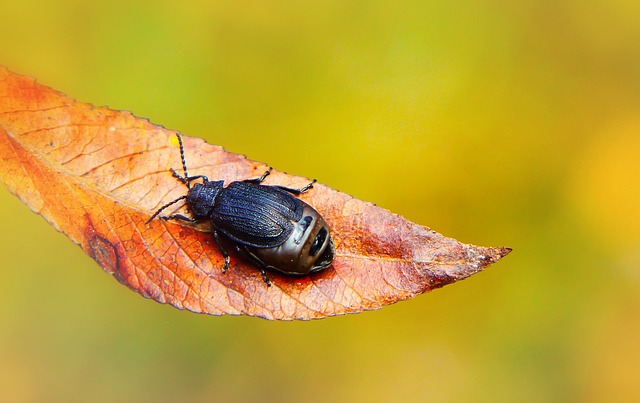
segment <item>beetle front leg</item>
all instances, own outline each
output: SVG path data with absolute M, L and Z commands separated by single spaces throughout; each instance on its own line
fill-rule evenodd
M 161 220 L 166 220 L 164 221 L 171 220 L 178 220 L 187 222 L 192 223 L 196 223 L 197 221 L 196 219 L 180 214 L 173 214 L 168 216 L 163 216 L 157 217 Z
M 225 274 L 229 267 L 230 261 L 229 255 L 223 245 L 219 235 L 217 231 L 213 230 L 212 233 L 215 240 L 222 255 L 223 255 L 224 259 L 223 274 L 224 272 Z
M 172 176 L 177 179 L 179 180 L 188 187 L 189 187 L 189 183 L 193 180 L 201 178 L 206 182 L 208 182 L 208 177 L 204 175 L 198 175 L 185 177 L 179 174 L 174 170 L 176 169 L 171 168 L 170 171 L 172 172 Z

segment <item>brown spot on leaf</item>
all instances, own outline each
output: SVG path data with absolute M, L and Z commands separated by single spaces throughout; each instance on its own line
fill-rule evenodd
M 92 238 L 88 242 L 91 253 L 91 257 L 108 273 L 113 275 L 118 272 L 118 256 L 114 247 L 108 240 L 100 236 L 97 235 Z

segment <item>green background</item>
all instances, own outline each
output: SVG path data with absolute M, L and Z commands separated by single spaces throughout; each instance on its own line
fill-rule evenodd
M 586 1 L 256 1 L 110 2 L 24 0 L 0 5 L 0 63 L 84 102 L 125 110 L 289 172 L 310 177 L 467 243 L 514 247 L 512 254 L 485 272 L 444 289 L 378 311 L 306 323 L 270 322 L 253 318 L 199 316 L 146 300 L 114 281 L 76 246 L 0 188 L 0 248 L 2 272 L 0 299 L 0 391 L 5 402 L 142 401 L 298 402 L 603 402 L 640 401 L 640 2 L 632 0 Z

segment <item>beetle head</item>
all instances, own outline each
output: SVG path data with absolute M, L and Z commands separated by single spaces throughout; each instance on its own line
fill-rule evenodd
M 192 186 L 190 188 L 187 194 L 186 201 L 188 208 L 195 219 L 199 219 L 208 217 L 212 210 L 215 199 L 222 188 L 225 181 L 210 181 L 206 180 L 202 183 L 196 183 Z

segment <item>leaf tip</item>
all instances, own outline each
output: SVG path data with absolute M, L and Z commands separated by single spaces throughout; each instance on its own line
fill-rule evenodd
M 513 250 L 509 247 L 484 247 L 469 245 L 469 251 L 473 257 L 469 260 L 475 263 L 478 267 L 478 271 L 482 270 L 487 267 L 495 263 L 507 255 Z
M 456 282 L 462 280 L 480 272 L 489 266 L 495 263 L 512 251 L 512 248 L 506 247 L 484 247 L 473 245 L 464 245 L 463 250 L 462 263 L 446 267 L 446 274 L 451 278 L 452 282 Z

